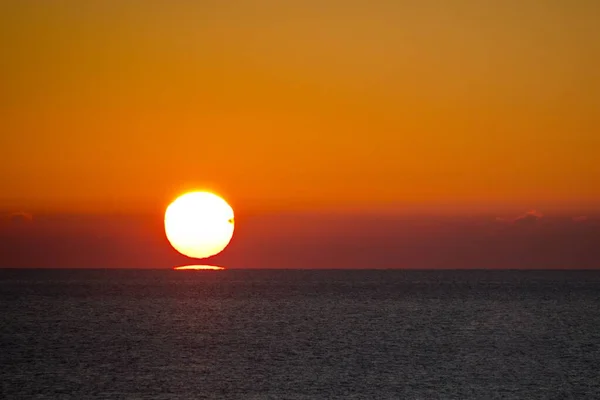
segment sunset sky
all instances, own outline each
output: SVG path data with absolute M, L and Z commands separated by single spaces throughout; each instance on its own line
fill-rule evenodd
M 347 211 L 357 216 L 385 212 L 455 215 L 473 212 L 515 219 L 527 211 L 542 210 L 544 214 L 560 213 L 567 220 L 600 212 L 600 2 L 593 0 L 454 0 L 386 1 L 320 0 L 193 1 L 115 0 L 59 1 L 5 0 L 0 5 L 0 205 L 4 213 L 87 214 L 160 215 L 168 203 L 187 189 L 205 188 L 221 193 L 239 213 L 266 213 Z M 263 230 L 274 230 L 275 219 Z

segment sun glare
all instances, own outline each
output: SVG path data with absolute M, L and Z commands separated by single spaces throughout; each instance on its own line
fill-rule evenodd
M 234 211 L 224 199 L 210 192 L 190 192 L 181 196 L 171 203 L 166 210 L 164 219 L 165 225 L 165 232 L 168 240 L 175 249 L 184 255 L 195 258 L 206 258 L 220 253 L 229 243 L 233 235 L 234 227 Z
M 190 265 L 186 266 L 181 266 L 172 268 L 175 270 L 182 271 L 202 271 L 206 270 L 217 271 L 223 270 L 226 268 L 217 266 L 209 265 Z

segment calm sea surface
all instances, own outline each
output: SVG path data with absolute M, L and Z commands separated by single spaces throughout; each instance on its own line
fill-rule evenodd
M 600 399 L 600 272 L 532 271 L 264 271 L 53 270 L 0 270 L 0 399 L 388 399 Z

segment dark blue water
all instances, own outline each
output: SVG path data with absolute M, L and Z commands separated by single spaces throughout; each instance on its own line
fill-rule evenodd
M 218 271 L 185 272 L 148 270 L 0 270 L 0 399 L 315 399 L 346 398 L 367 399 L 487 399 L 499 398 L 532 399 L 600 399 L 600 272 L 532 271 Z

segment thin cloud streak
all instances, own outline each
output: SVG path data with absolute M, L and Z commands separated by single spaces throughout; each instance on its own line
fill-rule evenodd
M 194 260 L 178 254 L 166 240 L 161 218 L 157 216 L 123 217 L 62 216 L 40 217 L 26 229 L 4 226 L 0 230 L 0 267 L 63 268 L 170 268 L 181 265 L 196 264 L 220 265 L 229 268 L 406 268 L 414 269 L 513 268 L 600 268 L 600 225 L 576 222 L 570 217 L 540 216 L 531 212 L 512 220 L 530 222 L 500 223 L 494 217 L 433 217 L 341 216 L 308 214 L 239 216 L 232 243 L 221 253 L 208 259 Z

